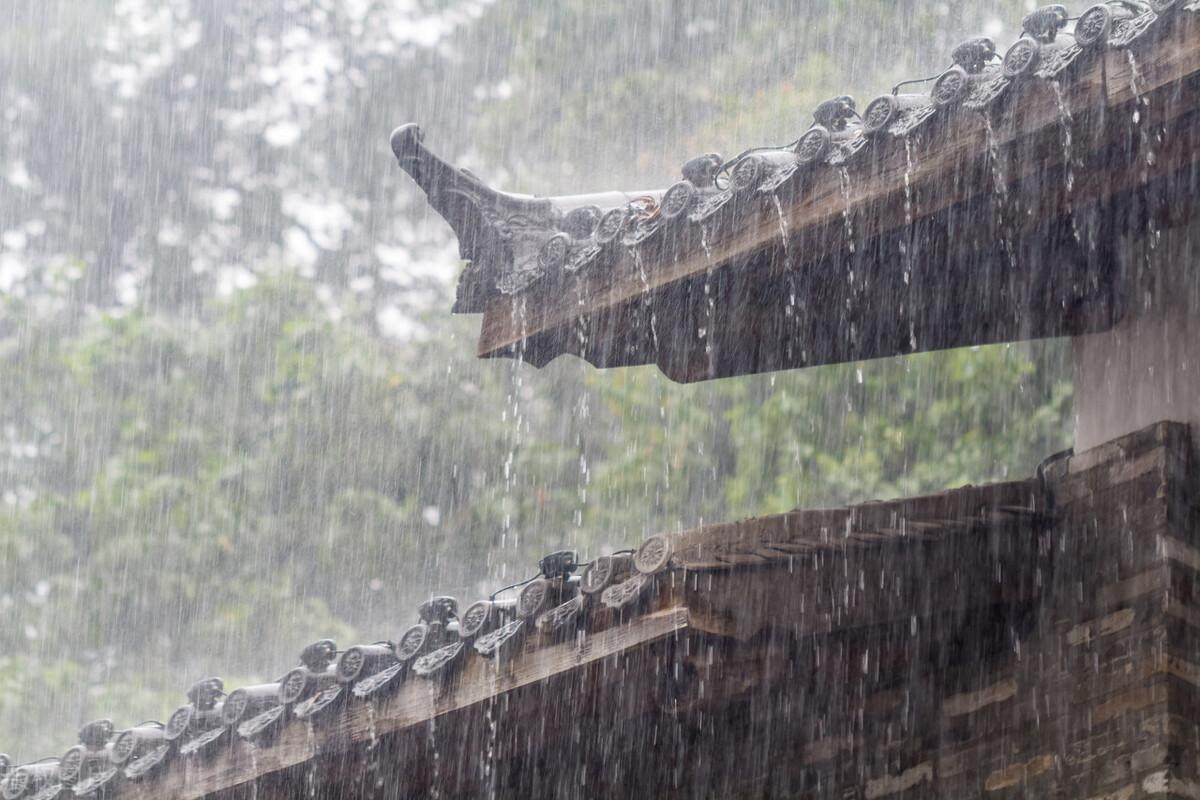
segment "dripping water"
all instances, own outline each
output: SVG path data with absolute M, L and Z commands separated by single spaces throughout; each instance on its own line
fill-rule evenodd
M 708 265 L 705 282 L 703 288 L 705 303 L 706 325 L 697 331 L 698 338 L 706 339 L 708 332 L 711 328 L 715 314 L 715 299 L 712 289 L 711 280 L 713 264 L 713 254 L 708 239 L 708 228 L 703 223 L 700 227 L 700 241 L 707 260 Z M 711 355 L 712 351 L 711 339 L 707 339 L 705 345 L 705 355 Z
M 527 332 L 528 321 L 527 302 L 525 296 L 516 296 L 513 303 L 513 318 L 519 331 L 519 339 L 510 369 L 510 389 L 501 418 L 502 424 L 511 425 L 508 437 L 508 450 L 503 463 L 503 492 L 506 497 L 511 494 L 519 480 L 517 455 L 520 451 L 523 435 L 527 422 L 521 401 L 524 382 L 524 353 L 528 343 Z M 512 515 L 507 513 L 502 516 L 499 549 L 504 550 L 510 546 L 516 549 L 519 545 L 519 534 L 513 530 Z M 498 559 L 501 580 L 506 578 L 507 559 Z
M 309 798 L 315 798 L 317 795 L 317 749 L 314 725 L 312 719 L 305 720 L 307 742 L 309 755 L 309 764 L 306 776 L 307 794 Z
M 916 232 L 914 224 L 915 214 L 912 182 L 915 171 L 915 158 L 913 152 L 913 141 L 911 136 L 906 135 L 904 139 L 905 155 L 905 168 L 903 177 L 904 193 L 904 213 L 905 223 L 904 234 L 901 238 L 899 246 L 904 266 L 903 283 L 910 286 L 915 268 L 916 246 Z M 912 353 L 918 349 L 914 323 L 910 318 L 909 325 L 909 345 Z M 909 303 L 914 302 L 910 296 Z
M 777 193 L 772 193 L 771 196 L 774 207 L 776 211 L 783 255 L 784 259 L 784 266 L 785 270 L 790 270 L 791 266 L 790 261 L 789 238 L 789 234 L 787 222 L 780 200 Z
M 903 256 L 905 265 L 903 279 L 905 284 L 909 284 L 911 280 L 912 266 L 912 254 L 914 231 L 914 217 L 912 179 L 915 167 L 914 162 L 912 137 L 904 136 L 905 156 L 905 168 L 903 176 L 904 194 L 904 215 L 907 238 L 902 237 L 900 241 L 900 249 Z
M 1074 170 L 1073 141 L 1072 127 L 1073 121 L 1067 100 L 1061 84 L 1057 79 L 1050 82 L 1053 89 L 1060 118 L 1061 141 L 1063 152 L 1066 213 L 1071 222 L 1072 234 L 1076 242 L 1081 241 L 1081 235 L 1075 218 L 1073 206 Z
M 1141 108 L 1144 102 L 1140 86 L 1142 82 L 1141 69 L 1134 54 L 1131 49 L 1126 49 L 1125 51 L 1130 69 L 1130 88 L 1134 96 L 1135 103 L 1135 107 L 1132 119 L 1135 124 L 1139 124 L 1141 119 Z
M 1149 170 L 1156 162 L 1156 155 L 1150 133 L 1147 129 L 1143 112 L 1150 105 L 1142 90 L 1144 81 L 1140 66 L 1133 52 L 1127 48 L 1125 52 L 1130 69 L 1130 89 L 1134 97 L 1134 110 L 1132 116 L 1132 122 L 1138 133 L 1139 152 L 1143 161 L 1141 180 L 1147 182 Z M 1147 219 L 1147 228 L 1149 235 L 1149 248 L 1146 254 L 1147 259 L 1151 258 L 1150 253 L 1157 245 L 1160 235 L 1154 215 L 1150 214 Z
M 431 771 L 430 786 L 428 795 L 431 799 L 440 797 L 440 754 L 437 742 L 436 729 L 436 717 L 434 716 L 428 721 L 428 739 L 430 750 Z M 431 686 L 431 693 L 435 691 Z
M 258 794 L 258 777 L 259 773 L 258 762 L 258 747 L 254 742 L 247 741 L 246 746 L 249 758 L 250 766 L 250 771 L 252 778 L 250 782 L 250 792 L 249 796 L 250 800 L 257 800 Z
M 854 239 L 853 221 L 851 211 L 851 188 L 849 171 L 847 167 L 840 167 L 839 174 L 842 195 L 844 203 L 842 212 L 844 227 L 849 253 L 853 255 L 856 249 Z
M 1060 116 L 1061 140 L 1063 150 L 1065 169 L 1065 183 L 1068 194 L 1072 191 L 1074 185 L 1072 127 L 1072 119 L 1069 107 L 1061 83 L 1057 80 L 1052 80 L 1051 85 L 1054 92 L 1058 111 Z
M 913 220 L 913 204 L 912 177 L 915 168 L 911 137 L 905 135 L 904 140 L 906 162 L 903 178 L 905 200 L 904 205 L 906 227 L 911 227 Z
M 649 291 L 650 287 L 647 273 L 640 249 L 635 246 L 628 246 L 627 250 L 635 267 L 644 291 Z
M 633 262 L 642 285 L 642 304 L 644 308 L 650 309 L 649 323 L 653 348 L 656 353 L 658 349 L 658 340 L 656 326 L 656 316 L 652 308 L 653 300 L 650 293 L 651 288 L 641 250 L 636 246 L 629 246 L 627 249 Z
M 981 114 L 984 124 L 986 136 L 986 145 L 994 186 L 994 190 L 1001 199 L 1005 199 L 1007 192 L 1007 186 L 1001 162 L 998 142 L 989 114 Z
M 1144 159 L 1146 168 L 1152 167 L 1156 161 L 1156 155 L 1149 134 L 1143 121 L 1144 111 L 1149 104 L 1148 100 L 1143 93 L 1142 86 L 1144 82 L 1140 67 L 1132 50 L 1126 49 L 1127 60 L 1130 67 L 1130 89 L 1134 97 L 1134 110 L 1132 116 L 1132 122 L 1138 131 L 1139 141 L 1139 148 Z
M 784 271 L 787 276 L 788 288 L 788 294 L 784 313 L 787 318 L 797 322 L 796 308 L 797 292 L 795 277 L 792 270 L 789 242 L 789 231 L 786 217 L 777 193 L 772 192 L 771 197 L 777 216 L 782 250 Z M 793 357 L 792 346 L 794 337 L 789 337 L 786 345 L 788 362 L 791 362 Z
M 368 768 L 368 778 L 370 782 L 370 790 L 369 797 L 374 798 L 378 789 L 382 787 L 382 780 L 379 775 L 379 766 L 377 728 L 375 705 L 373 701 L 367 701 L 366 706 L 366 711 L 368 731 L 368 746 L 367 750 L 369 759 Z
M 1016 252 L 1005 219 L 1005 211 L 1007 196 L 1007 185 L 1001 162 L 999 144 L 990 117 L 987 113 L 981 113 L 986 135 L 986 147 L 993 180 L 996 203 L 997 228 L 1000 234 L 1000 241 L 1002 249 L 1008 261 L 1011 268 L 1016 269 Z
M 496 794 L 496 787 L 495 764 L 497 756 L 497 739 L 498 729 L 495 711 L 496 698 L 493 694 L 485 706 L 485 723 L 487 727 L 487 740 L 483 770 L 483 776 L 489 798 L 494 798 Z

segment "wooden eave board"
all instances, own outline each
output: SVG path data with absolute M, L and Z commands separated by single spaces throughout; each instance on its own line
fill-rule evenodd
M 1039 481 L 1023 480 L 979 486 L 969 486 L 925 496 L 839 508 L 794 511 L 728 523 L 711 525 L 676 536 L 674 562 L 688 570 L 726 569 L 749 564 L 786 560 L 795 555 L 818 551 L 833 552 L 925 541 L 976 528 L 1020 524 L 1043 514 L 1045 501 Z

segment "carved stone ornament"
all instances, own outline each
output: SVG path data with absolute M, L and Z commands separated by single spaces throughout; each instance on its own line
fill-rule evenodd
M 74 795 L 85 797 L 102 791 L 116 780 L 121 772 L 117 766 L 108 766 L 94 772 L 90 775 L 77 783 L 74 787 Z
M 159 768 L 165 764 L 171 751 L 171 744 L 164 743 L 154 747 L 132 761 L 125 769 L 124 773 L 126 778 L 133 781 L 140 780 L 156 773 Z
M 229 728 L 219 727 L 204 732 L 191 739 L 180 746 L 179 753 L 183 756 L 200 755 L 210 751 L 224 740 L 229 732 Z
M 666 569 L 673 554 L 673 546 L 670 538 L 663 534 L 656 534 L 646 539 L 639 547 L 634 557 L 634 565 L 637 571 L 650 576 Z
M 353 695 L 359 699 L 367 699 L 388 689 L 399 684 L 405 672 L 406 664 L 402 663 L 397 663 L 360 681 L 353 688 Z
M 605 589 L 601 596 L 601 601 L 604 606 L 618 610 L 624 610 L 634 605 L 646 595 L 653 583 L 653 579 L 648 575 L 637 573 L 621 583 Z
M 465 646 L 461 641 L 434 650 L 418 658 L 413 665 L 413 672 L 417 675 L 423 677 L 430 677 L 441 674 L 447 674 L 457 665 L 461 663 L 465 654 Z
M 543 633 L 558 633 L 572 628 L 579 619 L 584 607 L 582 594 L 573 598 L 540 615 L 536 621 L 536 628 Z
M 474 649 L 483 657 L 492 658 L 502 654 L 508 648 L 515 645 L 523 635 L 525 630 L 525 619 L 516 619 L 497 629 L 477 639 L 474 644 Z
M 734 194 L 731 190 L 726 189 L 707 196 L 695 204 L 694 210 L 687 216 L 692 223 L 702 223 L 708 220 L 724 207 L 733 199 Z
M 537 579 L 524 586 L 518 596 L 517 615 L 522 619 L 531 619 L 541 612 L 548 605 L 551 586 L 550 581 L 543 579 Z
M 423 623 L 418 623 L 405 631 L 396 646 L 396 658 L 403 663 L 407 663 L 423 652 L 429 633 L 429 627 Z
M 297 704 L 292 711 L 298 719 L 310 719 L 322 716 L 327 712 L 337 708 L 347 695 L 347 687 L 341 684 L 334 684 L 325 687 L 312 696 Z
M 239 737 L 249 740 L 257 739 L 271 732 L 280 725 L 285 718 L 286 707 L 279 705 L 266 710 L 238 725 L 237 730 Z

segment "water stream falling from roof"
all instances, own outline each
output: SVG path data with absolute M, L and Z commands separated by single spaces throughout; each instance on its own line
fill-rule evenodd
M 848 167 L 841 167 L 839 171 L 839 182 L 843 203 L 842 216 L 844 231 L 848 253 L 853 256 L 856 250 L 852 206 L 851 181 L 850 173 Z
M 903 179 L 904 191 L 904 215 L 906 235 L 900 239 L 899 247 L 904 258 L 904 283 L 908 284 L 912 280 L 913 250 L 915 235 L 913 228 L 913 196 L 912 179 L 914 171 L 913 139 L 906 135 L 903 140 L 905 152 L 905 163 Z
M 791 262 L 787 221 L 780 201 L 777 193 L 771 193 L 771 200 L 777 215 L 781 249 L 783 256 L 783 268 L 789 272 L 791 269 Z

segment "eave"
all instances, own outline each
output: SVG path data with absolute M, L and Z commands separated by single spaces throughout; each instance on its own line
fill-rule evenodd
M 1135 270 L 1122 256 L 1121 243 L 1135 233 L 1176 224 L 1191 217 L 1200 141 L 1196 92 L 1200 67 L 1200 18 L 1189 6 L 1152 19 L 1129 45 L 1086 49 L 1052 79 L 1029 74 L 1010 81 L 978 108 L 949 104 L 904 136 L 877 132 L 841 165 L 807 164 L 773 193 L 760 190 L 735 198 L 702 223 L 682 218 L 661 224 L 647 239 L 606 244 L 583 270 L 549 270 L 516 293 L 478 292 L 479 235 L 473 233 L 463 255 L 471 259 L 457 311 L 482 311 L 479 357 L 516 357 L 539 367 L 566 353 L 603 367 L 656 363 L 673 380 L 692 381 L 966 346 L 1095 332 L 1111 328 L 1138 294 Z M 557 230 L 550 222 L 534 245 Z M 506 253 L 486 254 L 503 267 Z
M 349 698 L 330 715 L 309 724 L 292 718 L 270 739 L 250 742 L 231 732 L 221 744 L 201 754 L 176 755 L 155 778 L 122 784 L 120 798 L 225 798 L 252 791 L 264 797 L 293 796 L 302 791 L 349 792 L 381 760 L 388 776 L 403 776 L 404 790 L 418 795 L 429 780 L 470 782 L 471 776 L 431 776 L 432 760 L 425 747 L 435 728 L 456 732 L 452 738 L 477 736 L 490 718 L 506 732 L 531 730 L 518 759 L 532 754 L 534 737 L 548 746 L 577 730 L 581 719 L 605 718 L 605 730 L 734 698 L 743 686 L 713 687 L 663 709 L 660 684 L 679 660 L 721 643 L 747 654 L 760 653 L 752 643 L 783 637 L 832 636 L 920 618 L 938 635 L 952 636 L 978 610 L 1033 601 L 1040 589 L 1025 566 L 1039 559 L 1039 536 L 1051 519 L 1042 480 L 1033 479 L 958 489 L 927 496 L 837 508 L 795 511 L 707 527 L 661 538 L 668 551 L 646 600 L 621 611 L 590 605 L 576 633 L 563 642 L 531 635 L 511 656 L 499 662 L 471 654 L 457 671 L 438 680 L 410 676 L 392 692 L 370 701 Z M 1004 581 L 993 580 L 1000 573 L 1018 576 Z

